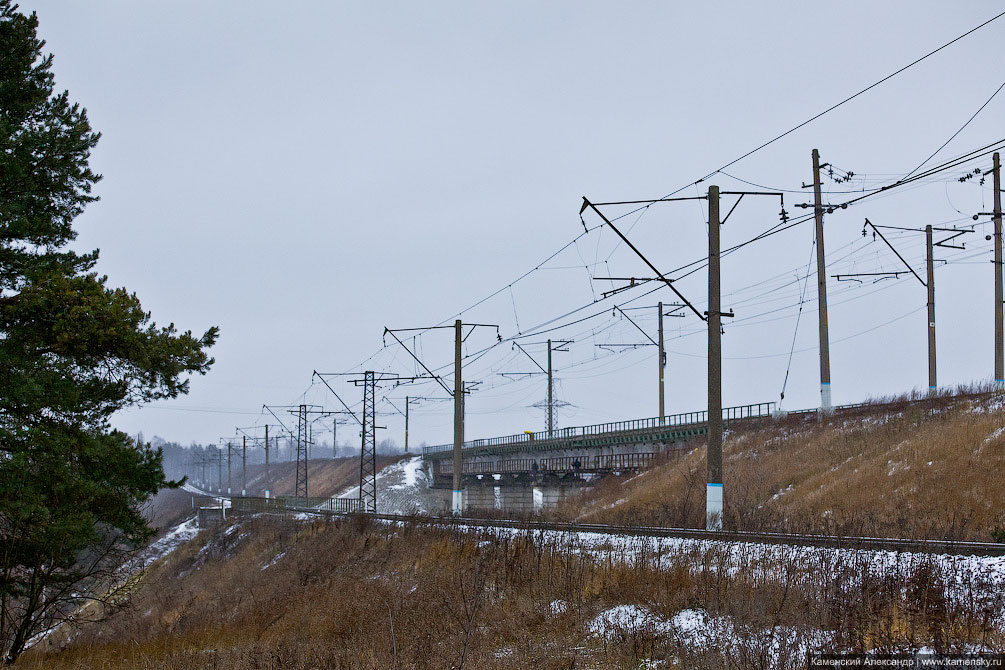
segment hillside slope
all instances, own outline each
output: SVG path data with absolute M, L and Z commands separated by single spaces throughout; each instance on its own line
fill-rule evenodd
M 814 416 L 793 416 L 775 421 L 762 428 L 725 436 L 724 453 L 725 524 L 736 529 L 986 540 L 1000 537 L 1005 527 L 1005 395 L 970 397 L 964 395 L 870 405 L 819 420 Z M 564 518 L 612 523 L 696 527 L 704 526 L 705 446 L 698 441 L 678 458 L 635 477 L 608 479 L 590 491 L 567 501 L 555 514 Z
M 324 459 L 311 459 L 308 463 L 308 484 L 310 497 L 331 497 L 359 483 L 360 458 L 356 456 Z M 247 465 L 247 495 L 262 497 L 267 489 L 273 497 L 295 495 L 296 461 L 285 461 L 270 464 L 268 472 L 263 464 Z M 231 466 L 230 486 L 235 495 L 240 494 L 242 485 L 240 459 L 236 457 Z M 408 456 L 400 454 L 395 456 L 377 455 L 377 471 Z M 216 470 L 207 473 L 208 487 L 215 493 L 220 479 Z M 222 471 L 223 492 L 229 487 L 225 461 Z
M 1005 565 L 1001 560 L 802 548 L 495 529 L 456 531 L 444 527 L 375 522 L 364 518 L 303 521 L 266 515 L 236 519 L 200 534 L 148 566 L 132 595 L 132 607 L 77 630 L 61 630 L 19 660 L 14 667 L 42 670 L 147 669 L 259 670 L 337 668 L 554 668 L 805 668 L 808 650 L 876 650 L 912 652 L 924 647 L 942 651 L 1005 650 Z

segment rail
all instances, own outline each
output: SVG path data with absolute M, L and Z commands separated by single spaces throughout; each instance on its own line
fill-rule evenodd
M 901 552 L 996 556 L 1005 555 L 1005 543 L 923 539 L 913 539 L 781 533 L 777 532 L 714 530 L 641 526 L 623 526 L 569 522 L 501 520 L 460 517 L 406 517 L 402 515 L 368 515 L 372 517 L 400 522 L 404 519 L 413 519 L 419 523 L 453 525 L 473 527 L 497 527 L 565 532 L 584 532 L 614 535 L 657 537 L 745 543 L 774 544 Z
M 396 523 L 406 523 L 436 527 L 504 528 L 522 530 L 550 531 L 570 533 L 593 533 L 620 536 L 653 537 L 758 544 L 768 544 L 914 553 L 991 556 L 1005 556 L 1005 543 L 925 539 L 914 539 L 785 533 L 761 531 L 712 530 L 685 528 L 613 525 L 531 520 L 503 520 L 472 517 L 424 516 L 389 514 L 361 513 L 356 516 Z M 315 511 L 319 515 L 344 517 L 350 514 Z

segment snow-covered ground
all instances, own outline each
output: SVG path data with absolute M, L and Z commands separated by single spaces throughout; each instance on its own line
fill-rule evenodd
M 231 502 L 228 497 L 204 491 L 187 482 L 181 488 L 185 491 L 197 496 L 212 498 L 215 500 L 218 505 L 222 505 L 227 508 L 231 507 Z
M 376 484 L 377 484 L 378 512 L 390 514 L 433 513 L 445 510 L 447 500 L 445 492 L 429 488 L 427 474 L 424 469 L 421 456 L 415 456 L 389 465 L 377 473 Z M 354 498 L 359 496 L 359 487 L 355 486 L 340 493 L 337 498 Z
M 167 556 L 176 549 L 196 536 L 200 530 L 197 525 L 197 519 L 194 517 L 173 527 L 169 532 L 140 551 L 117 570 L 117 579 L 122 584 L 158 560 Z M 42 641 L 63 624 L 58 624 L 32 637 L 27 644 L 28 649 Z
M 568 543 L 575 550 L 630 563 L 640 559 L 658 562 L 659 567 L 668 568 L 683 561 L 698 568 L 722 571 L 730 575 L 744 573 L 759 581 L 784 581 L 789 574 L 809 576 L 825 572 L 852 582 L 868 577 L 907 576 L 929 565 L 945 576 L 947 598 L 966 604 L 976 593 L 1005 593 L 1005 556 L 977 556 L 915 553 L 872 550 L 732 542 L 699 539 L 613 535 L 591 532 L 545 531 L 534 530 L 538 542 Z M 494 526 L 471 526 L 470 532 L 488 532 L 500 537 L 517 535 L 528 531 L 517 528 Z M 1005 623 L 1005 607 L 997 611 L 997 618 Z M 991 602 L 987 606 L 999 607 Z
M 810 627 L 777 626 L 750 630 L 748 626 L 741 631 L 729 616 L 713 616 L 701 609 L 684 609 L 668 618 L 656 614 L 644 607 L 636 605 L 618 605 L 601 613 L 590 622 L 587 629 L 594 635 L 610 639 L 642 631 L 673 639 L 691 652 L 715 651 L 727 648 L 735 650 L 745 647 L 752 655 L 766 649 L 772 668 L 783 658 L 804 660 L 807 653 L 827 646 L 833 642 L 833 634 Z
M 196 517 L 194 517 L 184 522 L 180 523 L 163 536 L 141 551 L 139 559 L 141 563 L 140 567 L 144 568 L 173 552 L 176 548 L 192 539 L 199 531 Z

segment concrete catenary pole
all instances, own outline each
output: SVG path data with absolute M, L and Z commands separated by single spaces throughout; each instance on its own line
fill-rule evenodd
M 552 342 L 549 338 L 547 341 L 547 358 L 548 380 L 547 398 L 548 412 L 548 419 L 547 424 L 548 436 L 552 438 L 554 425 L 553 420 L 553 382 L 552 359 Z
M 666 358 L 664 348 L 663 315 L 663 303 L 659 302 L 657 306 L 658 312 L 658 364 L 659 386 L 659 414 L 661 426 L 665 421 L 665 385 L 664 378 L 665 362 Z
M 218 493 L 222 493 L 222 469 L 223 457 L 222 450 L 217 446 L 218 464 Z
M 930 393 L 934 393 L 937 389 L 936 348 L 935 286 L 934 275 L 933 233 L 932 225 L 927 225 L 925 229 L 926 234 L 927 284 L 928 344 L 928 367 L 929 389 Z
M 268 498 L 270 493 L 270 467 L 269 452 L 270 448 L 269 437 L 269 427 L 266 423 L 265 430 L 265 497 Z
M 994 313 L 995 323 L 995 381 L 1000 386 L 1005 384 L 1005 325 L 1003 325 L 1003 281 L 1002 232 L 1001 179 L 1000 153 L 995 152 L 993 156 L 993 221 L 994 229 L 995 309 Z
M 464 393 L 462 377 L 462 321 L 458 318 L 455 322 L 454 414 L 453 476 L 452 513 L 460 515 L 463 511 L 462 476 L 462 449 L 464 438 Z
M 246 436 L 242 436 L 242 491 L 241 495 L 246 497 L 247 493 L 246 484 L 247 484 L 246 473 L 246 460 L 247 438 Z
M 409 398 L 407 395 L 405 398 L 405 424 L 404 445 L 404 449 L 405 453 L 409 453 Z
M 817 149 L 812 150 L 814 202 L 817 282 L 818 290 L 819 346 L 820 367 L 821 407 L 822 412 L 830 412 L 832 407 L 827 300 L 825 262 L 825 251 L 823 221 L 823 207 L 821 190 L 819 153 Z
M 231 495 L 232 489 L 232 445 L 229 441 L 227 444 L 227 463 L 228 485 L 227 490 L 228 496 Z
M 706 529 L 711 530 L 721 530 L 724 494 L 722 476 L 722 440 L 721 355 L 721 321 L 719 231 L 719 187 L 710 185 L 708 192 L 709 259 L 708 266 L 709 306 L 707 314 L 708 340 L 708 431 L 706 509 Z

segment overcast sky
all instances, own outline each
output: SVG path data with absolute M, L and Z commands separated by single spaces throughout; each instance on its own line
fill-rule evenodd
M 450 324 L 460 311 L 501 290 L 461 316 L 466 321 L 498 325 L 508 339 L 598 300 L 613 285 L 590 277 L 652 274 L 608 229 L 585 231 L 577 213 L 584 194 L 596 201 L 654 198 L 675 191 L 990 18 L 1001 9 L 996 3 L 632 3 L 124 2 L 22 2 L 22 10 L 36 10 L 60 87 L 85 106 L 102 138 L 92 157 L 102 199 L 77 220 L 80 248 L 101 248 L 100 271 L 137 294 L 156 320 L 200 333 L 213 324 L 222 329 L 211 373 L 193 379 L 189 396 L 120 413 L 113 423 L 127 432 L 202 444 L 263 421 L 261 404 L 334 403 L 311 371 L 422 372 L 382 329 Z M 997 47 L 1005 36 L 1005 17 L 791 135 L 679 195 L 703 195 L 709 182 L 728 190 L 759 190 L 734 178 L 781 190 L 793 217 L 810 198 L 811 149 L 854 178 L 845 184 L 825 179 L 826 191 L 853 191 L 894 181 L 920 164 L 967 121 L 1005 81 Z M 723 308 L 737 313 L 724 335 L 724 404 L 777 401 L 789 368 L 784 408 L 814 407 L 819 401 L 815 274 L 805 280 L 814 231 L 808 222 L 723 258 Z M 575 339 L 568 352 L 554 353 L 559 427 L 657 415 L 657 362 L 653 346 L 624 351 L 607 345 L 647 341 L 613 306 L 642 307 L 676 299 L 667 288 L 643 297 L 650 285 L 620 294 L 551 323 L 551 327 L 598 315 L 519 342 L 544 365 L 546 337 Z M 834 402 L 846 403 L 927 386 L 925 289 L 909 274 L 877 283 L 829 280 Z M 883 244 L 861 235 L 864 220 L 897 226 L 962 225 L 991 206 L 991 180 L 959 182 L 963 167 L 835 213 L 825 219 L 829 274 L 904 269 Z M 938 249 L 936 271 L 940 385 L 987 381 L 993 373 L 993 270 L 986 217 L 962 250 Z M 495 340 L 495 329 L 478 329 L 467 340 L 465 378 L 482 382 L 468 400 L 468 439 L 544 428 L 542 376 L 514 380 L 499 374 L 537 369 L 509 340 L 480 355 Z M 707 256 L 706 204 L 695 201 L 658 205 L 619 220 L 635 244 L 664 271 Z M 705 409 L 704 324 L 690 315 L 666 319 L 669 412 Z M 747 240 L 778 222 L 777 198 L 745 198 L 721 232 L 725 247 Z M 1001 92 L 930 164 L 1001 139 L 1005 96 Z M 451 441 L 450 403 L 427 401 L 412 406 L 412 443 Z M 452 331 L 435 329 L 414 344 L 431 368 L 452 361 Z M 924 263 L 924 234 L 890 231 L 890 239 L 919 272 Z M 707 303 L 707 276 L 701 270 L 675 284 L 702 310 Z M 404 396 L 445 396 L 437 385 L 381 389 L 402 410 Z M 402 442 L 402 418 L 383 402 L 380 437 Z M 655 338 L 654 308 L 628 312 Z M 344 381 L 331 382 L 345 400 L 358 404 L 361 392 Z M 339 441 L 358 443 L 358 429 L 346 426 Z M 828 203 L 855 196 L 831 192 Z M 582 234 L 543 267 L 541 262 Z

